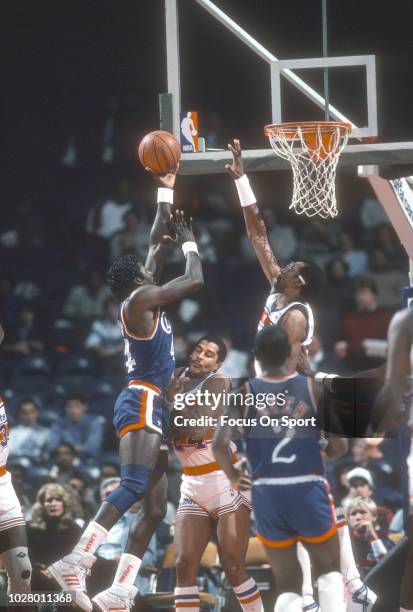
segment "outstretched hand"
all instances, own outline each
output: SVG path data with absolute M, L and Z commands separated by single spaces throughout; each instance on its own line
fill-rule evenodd
M 172 224 L 176 234 L 176 242 L 180 247 L 185 242 L 195 242 L 195 237 L 193 232 L 192 223 L 193 220 L 191 216 L 189 223 L 185 218 L 184 212 L 181 210 L 175 210 L 175 220 L 172 214 L 171 217 L 171 224 Z
M 234 139 L 232 144 L 228 144 L 228 149 L 231 151 L 233 158 L 232 164 L 226 164 L 225 168 L 234 179 L 237 179 L 244 175 L 244 168 L 242 158 L 242 153 L 239 139 Z
M 152 175 L 156 182 L 160 183 L 162 187 L 173 189 L 175 185 L 176 177 L 179 170 L 179 163 L 177 168 L 172 172 L 161 175 L 156 173 L 149 167 L 145 167 L 145 171 Z

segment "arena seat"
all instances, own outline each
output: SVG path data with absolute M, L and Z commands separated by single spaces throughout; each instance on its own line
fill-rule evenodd
M 171 589 L 175 581 L 175 569 L 176 563 L 174 545 L 170 544 L 166 550 L 161 570 L 156 574 L 154 574 L 151 584 L 151 588 L 152 592 L 144 596 L 144 602 L 148 609 L 174 609 L 174 593 L 172 590 L 168 592 L 157 591 L 158 582 L 162 574 L 168 572 L 172 575 Z M 218 556 L 216 544 L 209 542 L 201 559 L 200 568 L 207 570 L 217 567 Z M 211 593 L 204 591 L 199 592 L 201 604 L 200 610 L 213 610 L 217 609 L 217 597 Z M 204 586 L 207 580 L 203 580 Z

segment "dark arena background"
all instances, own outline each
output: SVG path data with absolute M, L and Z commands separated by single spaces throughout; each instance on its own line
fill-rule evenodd
M 53 2 L 1 2 L 1 84 L 3 105 L 0 156 L 2 213 L 0 227 L 0 321 L 5 333 L 0 359 L 0 392 L 4 400 L 10 429 L 8 469 L 27 524 L 29 556 L 33 567 L 32 591 L 45 593 L 61 590 L 44 572 L 48 566 L 70 552 L 120 473 L 117 436 L 112 423 L 114 402 L 125 384 L 123 339 L 118 324 L 118 306 L 105 281 L 111 262 L 130 252 L 145 261 L 156 204 L 157 183 L 139 164 L 136 146 L 146 133 L 160 128 L 159 94 L 168 92 L 164 0 L 76 0 Z M 296 260 L 312 260 L 325 272 L 325 285 L 314 304 L 315 334 L 308 353 L 312 369 L 346 376 L 380 367 L 385 362 L 388 326 L 393 314 L 403 307 L 403 288 L 409 284 L 409 258 L 367 179 L 357 176 L 356 165 L 336 174 L 338 216 L 328 220 L 298 216 L 289 209 L 293 181 L 289 170 L 248 172 L 274 251 L 281 266 Z M 174 204 L 192 218 L 206 281 L 202 290 L 166 308 L 173 325 L 176 365 L 184 366 L 196 341 L 207 333 L 224 339 L 229 354 L 221 370 L 234 380 L 253 374 L 253 345 L 268 286 L 248 238 L 233 182 L 229 174 L 198 174 L 194 171 L 177 176 Z M 198 112 L 199 135 L 205 138 L 206 148 L 222 150 L 237 137 L 245 150 L 269 148 L 262 127 L 271 122 L 271 91 L 268 66 L 193 0 L 179 0 L 181 108 Z M 354 546 L 360 576 L 380 595 L 373 612 L 399 612 L 400 579 L 407 549 L 405 480 L 397 428 L 381 438 L 367 437 L 367 424 L 377 388 L 361 390 L 357 400 L 346 398 L 335 404 L 349 434 L 347 454 L 327 461 L 327 477 L 336 506 L 348 509 L 354 496 L 368 497 L 375 514 L 375 529 L 387 552 L 377 560 Z M 328 56 L 376 55 L 378 135 L 371 143 L 413 142 L 411 45 L 413 22 L 413 5 L 407 0 L 387 2 L 328 0 Z M 322 1 L 218 0 L 215 4 L 281 60 L 322 57 Z M 167 511 L 148 548 L 136 585 L 139 591 L 134 610 L 174 609 L 174 598 L 157 598 L 157 593 L 173 593 L 175 577 L 173 546 L 175 517 L 180 495 L 181 465 L 170 448 Z M 200 609 L 235 611 L 242 609 L 221 569 L 214 533 L 196 581 L 205 596 Z M 366 123 L 366 84 L 360 69 L 330 70 L 330 101 L 358 125 Z M 130 511 L 116 525 L 117 532 L 97 549 L 98 567 L 86 580 L 90 597 L 110 586 L 134 516 Z M 262 595 L 265 612 L 274 610 L 276 587 L 252 520 L 247 563 Z M 287 84 L 283 93 L 284 120 L 323 120 L 322 113 Z M 385 179 L 413 175 L 413 144 L 403 165 L 384 164 Z M 177 248 L 168 257 L 162 282 L 183 274 L 184 258 Z M 323 92 L 322 70 L 297 71 L 318 91 Z M 7 583 L 0 511 L 0 589 L 5 595 Z M 345 609 L 349 612 L 372 610 L 349 600 Z M 62 605 L 45 601 L 35 607 L 44 610 L 59 610 Z M 47 507 L 46 496 L 61 502 L 61 510 Z M 385 562 L 384 578 L 373 578 Z M 362 424 L 351 429 L 355 413 Z

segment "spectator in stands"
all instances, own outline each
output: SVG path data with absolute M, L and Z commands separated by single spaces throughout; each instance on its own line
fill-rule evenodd
M 108 239 L 118 232 L 125 230 L 126 226 L 124 218 L 125 213 L 131 209 L 132 205 L 130 201 L 130 191 L 128 181 L 122 180 L 116 187 L 113 197 L 100 204 L 96 205 L 89 211 L 86 223 L 86 231 L 90 233 L 95 234 L 105 239 Z
M 378 524 L 378 516 L 376 504 L 369 498 L 358 496 L 352 500 L 347 509 L 347 517 L 349 524 L 352 545 L 356 563 L 360 573 L 361 578 L 365 577 L 370 569 L 380 561 L 386 554 L 389 548 L 393 546 L 392 542 L 380 528 Z
M 355 289 L 355 298 L 356 308 L 346 314 L 336 339 L 335 351 L 340 360 L 353 371 L 361 371 L 376 367 L 384 361 L 386 347 L 386 333 L 393 311 L 379 308 L 377 300 L 377 287 L 373 280 L 361 276 L 356 282 Z
M 342 500 L 342 506 L 345 508 L 350 505 L 354 498 L 362 497 L 365 498 L 373 499 L 375 495 L 374 481 L 370 471 L 368 469 L 361 467 L 357 467 L 347 472 L 347 480 L 349 488 L 349 493 L 348 497 Z M 382 529 L 388 529 L 394 514 L 387 508 L 383 506 L 379 506 L 377 510 L 378 521 Z
M 53 464 L 50 470 L 50 478 L 61 484 L 66 483 L 76 474 L 79 461 L 77 454 L 73 445 L 68 443 L 61 443 L 55 448 L 53 455 Z
M 104 307 L 104 317 L 95 320 L 92 324 L 90 332 L 85 342 L 85 348 L 91 351 L 97 355 L 100 360 L 111 361 L 113 357 L 116 357 L 124 351 L 124 343 L 118 320 L 118 310 L 119 306 L 117 301 L 112 296 L 106 300 Z
M 65 417 L 60 421 L 52 425 L 49 438 L 49 448 L 50 452 L 56 449 L 60 444 L 65 443 L 71 444 L 81 459 L 97 457 L 101 451 L 103 439 L 103 425 L 101 421 L 98 417 L 87 414 L 87 404 L 84 397 L 80 394 L 74 394 L 67 397 L 65 404 Z
M 381 249 L 383 250 L 387 258 L 389 269 L 399 271 L 403 268 L 406 268 L 407 260 L 406 254 L 401 244 L 393 227 L 389 224 L 387 219 L 387 222 L 382 224 L 376 228 L 374 243 Z
M 32 590 L 37 591 L 55 590 L 55 586 L 50 583 L 50 579 L 45 576 L 44 571 L 50 564 L 70 552 L 80 537 L 81 529 L 75 521 L 75 515 L 76 501 L 75 494 L 56 483 L 50 483 L 42 486 L 37 495 L 37 500 L 33 507 L 32 518 L 27 527 L 29 555 L 33 566 L 32 585 Z
M 110 260 L 113 261 L 126 254 L 136 254 L 140 259 L 145 260 L 148 251 L 149 241 L 150 227 L 139 215 L 137 209 L 132 209 L 125 212 L 123 218 L 125 226 L 124 230 L 114 235 L 110 241 Z
M 366 251 L 355 248 L 353 237 L 347 233 L 343 233 L 340 237 L 340 257 L 347 263 L 350 277 L 354 277 L 361 274 L 366 270 L 368 263 L 368 259 Z
M 401 305 L 402 295 L 402 291 L 406 283 L 406 274 L 401 271 L 400 268 L 394 270 L 393 263 L 383 248 L 375 248 L 370 254 L 370 268 L 367 276 L 374 281 L 378 289 L 378 297 L 377 299 L 379 306 L 386 308 L 399 308 Z
M 63 308 L 63 315 L 68 318 L 73 320 L 92 319 L 103 315 L 105 302 L 111 295 L 109 287 L 104 282 L 101 272 L 97 270 L 92 270 L 89 274 L 87 281 L 84 285 L 80 285 L 73 287 L 70 291 Z
M 44 348 L 44 331 L 41 327 L 35 308 L 29 304 L 24 304 L 21 308 L 16 322 L 6 333 L 7 340 L 3 346 L 3 350 L 17 355 L 26 356 L 40 354 Z
M 10 457 L 26 457 L 34 462 L 39 462 L 44 459 L 46 454 L 49 429 L 40 425 L 38 421 L 39 417 L 39 411 L 36 403 L 32 398 L 28 397 L 21 400 L 17 408 L 19 419 L 19 424 L 11 429 L 10 435 L 11 439 L 11 444 Z
M 81 472 L 75 469 L 68 480 L 68 483 L 73 490 L 77 493 L 82 507 L 84 521 L 87 522 L 94 516 L 98 508 L 98 504 L 94 501 L 94 497 L 91 489 L 89 486 L 89 479 Z

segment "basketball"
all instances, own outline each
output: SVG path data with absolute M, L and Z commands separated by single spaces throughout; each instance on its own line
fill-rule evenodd
M 144 167 L 148 167 L 158 174 L 164 174 L 176 171 L 180 158 L 180 145 L 177 139 L 171 133 L 164 131 L 153 131 L 146 135 L 141 141 L 138 148 L 138 156 L 141 163 Z

